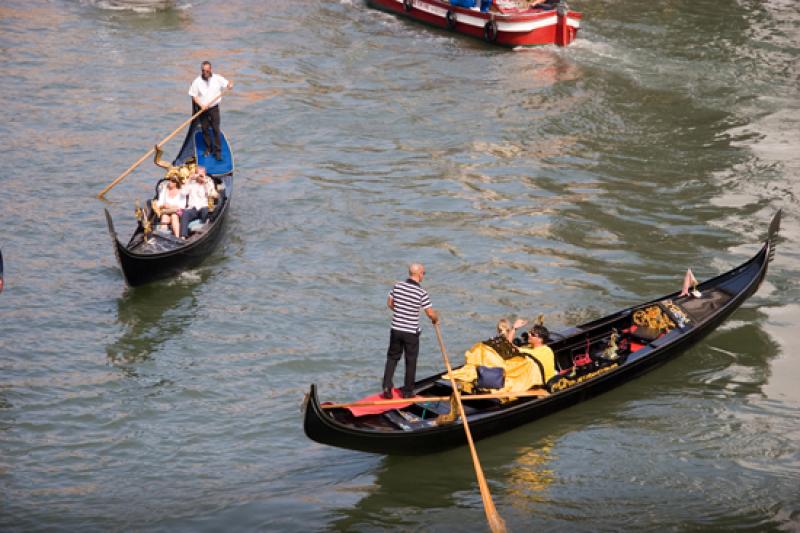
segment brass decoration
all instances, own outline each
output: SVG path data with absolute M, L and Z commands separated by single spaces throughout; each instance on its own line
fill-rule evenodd
M 150 219 L 147 216 L 144 209 L 140 205 L 138 199 L 135 204 L 135 215 L 141 226 L 142 226 L 144 237 L 145 242 L 149 242 L 149 237 L 152 232 L 152 227 Z
M 598 376 L 609 372 L 619 367 L 619 363 L 614 363 L 575 378 L 571 378 L 568 376 L 564 376 L 559 379 L 550 385 L 549 389 L 551 393 L 559 392 Z
M 605 349 L 603 353 L 603 357 L 609 360 L 616 360 L 619 356 L 618 351 L 618 347 L 617 342 L 619 338 L 619 335 L 616 329 L 612 329 L 612 332 L 609 341 L 608 345 Z
M 676 326 L 674 323 L 657 305 L 652 305 L 652 306 L 638 310 L 633 313 L 633 322 L 638 326 L 651 328 L 660 331 L 668 331 Z

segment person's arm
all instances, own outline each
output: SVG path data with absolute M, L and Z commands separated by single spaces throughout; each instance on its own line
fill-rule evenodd
M 215 76 L 218 76 L 219 86 L 220 84 L 220 89 L 224 88 L 229 90 L 233 88 L 233 81 L 229 80 L 223 76 L 218 74 L 215 74 Z
M 192 98 L 192 99 L 195 105 L 197 105 L 199 109 L 204 110 L 207 108 L 203 105 L 201 103 L 198 96 L 196 96 Z
M 217 199 L 219 195 L 212 179 L 207 177 L 205 184 L 205 190 L 208 197 Z
M 437 312 L 431 307 L 425 309 L 426 314 L 434 325 L 439 323 L 439 317 Z
M 391 294 L 389 294 L 389 295 L 387 298 L 387 306 L 390 310 L 394 311 L 394 301 Z

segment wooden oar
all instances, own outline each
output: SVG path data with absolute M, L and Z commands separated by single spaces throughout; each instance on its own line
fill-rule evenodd
M 97 195 L 97 198 L 102 199 L 106 193 L 120 182 L 128 175 L 132 172 L 143 162 L 148 158 L 153 155 L 155 148 L 152 148 L 112 182 Z M 196 118 L 221 98 L 224 92 L 224 90 L 203 109 L 194 114 L 171 133 L 157 144 L 156 146 L 160 147 L 171 139 Z
M 448 373 L 451 383 L 454 396 L 458 407 L 466 437 L 468 442 L 484 506 L 485 512 L 489 526 L 493 533 L 506 533 L 506 527 L 504 522 L 497 512 L 495 507 L 485 478 L 479 460 L 473 441 L 466 417 L 458 388 L 452 373 L 452 369 L 446 351 L 438 323 L 434 324 L 439 345 Z
M 419 397 L 378 400 L 360 401 L 350 403 L 324 404 L 320 405 L 321 408 L 326 409 L 360 407 L 390 405 L 402 405 L 410 403 L 420 403 L 448 401 L 452 398 L 449 396 L 432 396 L 430 397 Z M 493 393 L 469 395 L 461 395 L 461 401 L 470 400 L 497 399 L 511 398 L 540 397 L 550 396 L 546 390 L 532 390 L 528 391 L 515 393 Z

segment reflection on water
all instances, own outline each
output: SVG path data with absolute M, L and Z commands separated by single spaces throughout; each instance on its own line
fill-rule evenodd
M 553 459 L 554 450 L 556 443 L 553 438 L 549 437 L 540 442 L 536 447 L 526 447 L 519 450 L 520 455 L 516 461 L 510 464 L 508 477 L 504 480 L 504 499 L 510 502 L 512 506 L 524 512 L 535 511 L 536 504 L 544 500 L 541 494 L 555 481 L 555 474 L 550 464 Z
M 197 303 L 194 293 L 196 289 L 211 277 L 211 270 L 203 269 L 184 274 L 174 280 L 148 284 L 134 289 L 129 287 L 117 301 L 117 318 L 126 330 L 116 341 L 106 347 L 106 352 L 110 362 L 119 365 L 129 365 L 146 360 L 167 340 L 179 338 L 185 327 L 191 324 L 197 311 Z

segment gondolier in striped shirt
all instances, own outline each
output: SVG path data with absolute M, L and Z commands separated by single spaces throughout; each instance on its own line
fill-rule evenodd
M 426 274 L 423 264 L 414 263 L 409 266 L 409 276 L 407 280 L 395 284 L 388 296 L 387 305 L 393 312 L 389 347 L 387 353 L 387 358 L 383 380 L 383 398 L 393 398 L 393 375 L 401 356 L 405 355 L 405 374 L 404 378 L 403 397 L 412 397 L 415 380 L 416 365 L 419 349 L 420 328 L 419 323 L 419 312 L 423 309 L 434 325 L 438 322 L 438 315 L 432 306 L 428 292 L 419 285 Z

